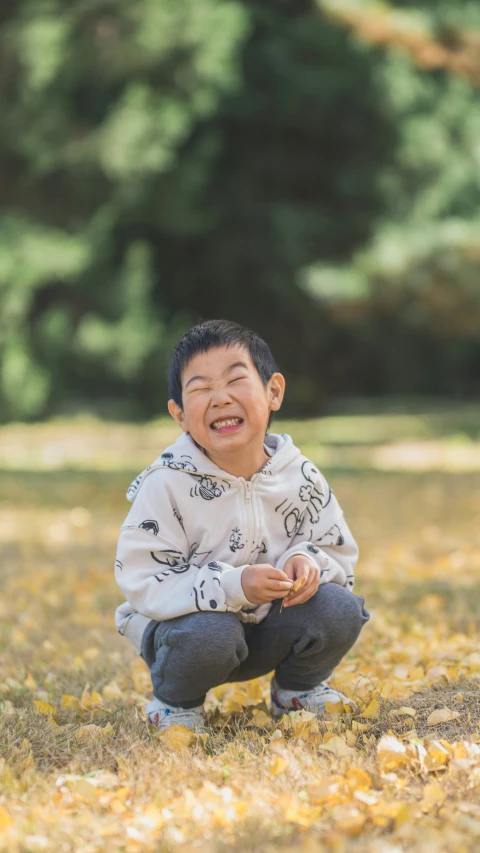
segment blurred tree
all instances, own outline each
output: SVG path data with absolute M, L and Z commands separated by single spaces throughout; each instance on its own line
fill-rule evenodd
M 401 0 L 388 5 L 353 4 L 320 0 L 326 14 L 351 27 L 360 38 L 387 49 L 377 67 L 381 88 L 401 133 L 390 163 L 381 170 L 380 182 L 387 210 L 364 247 L 341 264 L 316 263 L 299 274 L 300 286 L 324 305 L 345 348 L 337 370 L 339 385 L 349 394 L 360 388 L 371 393 L 448 393 L 457 395 L 480 394 L 480 283 L 480 220 L 479 216 L 480 102 L 477 86 L 480 82 L 480 8 L 477 3 L 417 2 L 414 7 Z
M 67 399 L 95 400 L 105 410 L 152 415 L 158 409 L 165 389 L 163 375 L 170 348 L 180 332 L 199 317 L 228 316 L 254 326 L 268 337 L 288 373 L 298 376 L 298 405 L 309 405 L 316 386 L 313 361 L 327 345 L 321 310 L 311 318 L 312 302 L 294 283 L 297 268 L 323 256 L 339 258 L 368 237 L 371 220 L 382 208 L 377 183 L 378 166 L 389 152 L 390 134 L 374 77 L 374 58 L 340 28 L 321 18 L 312 2 L 222 2 L 218 0 L 76 2 L 22 0 L 2 13 L 0 91 L 3 105 L 0 156 L 3 166 L 3 264 L 0 268 L 3 313 L 0 342 L 2 361 L 1 391 L 5 416 L 28 417 L 50 411 Z
M 0 418 L 28 418 L 88 405 L 107 415 L 151 416 L 164 407 L 166 365 L 171 348 L 183 330 L 202 317 L 226 316 L 258 329 L 269 341 L 289 380 L 290 412 L 318 412 L 326 392 L 447 389 L 460 380 L 467 390 L 480 354 L 474 331 L 478 307 L 478 160 L 480 125 L 478 98 L 469 76 L 443 64 L 418 67 L 418 46 L 408 51 L 392 23 L 384 40 L 367 36 L 385 25 L 386 11 L 362 8 L 356 23 L 320 10 L 313 0 L 177 0 L 76 0 L 17 0 L 0 8 L 0 302 Z M 426 1 L 412 9 L 398 2 L 404 20 L 420 21 L 424 40 L 453 53 L 460 26 L 472 36 L 479 14 L 467 0 L 454 7 Z

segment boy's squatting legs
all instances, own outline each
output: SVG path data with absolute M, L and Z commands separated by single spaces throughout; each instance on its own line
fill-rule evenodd
M 274 670 L 279 687 L 294 690 L 308 690 L 326 680 L 356 641 L 369 615 L 363 606 L 364 599 L 333 583 L 320 585 L 315 595 L 305 603 L 287 608 L 279 613 L 281 600 L 277 599 L 267 617 L 259 624 L 241 623 L 234 613 L 197 612 L 162 622 L 152 621 L 145 630 L 142 641 L 142 656 L 151 669 L 154 696 L 174 707 L 193 708 L 203 703 L 208 690 L 223 683 L 250 680 Z

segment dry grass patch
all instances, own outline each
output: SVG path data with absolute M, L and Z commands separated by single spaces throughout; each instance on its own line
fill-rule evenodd
M 297 850 L 306 853 L 476 853 L 480 837 L 480 765 L 478 681 L 480 670 L 477 587 L 480 575 L 479 476 L 386 476 L 377 474 L 329 476 L 360 543 L 357 592 L 365 596 L 372 618 L 355 647 L 335 672 L 334 684 L 359 703 L 359 714 L 329 714 L 319 722 L 306 713 L 272 720 L 268 713 L 269 676 L 209 692 L 206 735 L 196 736 L 184 729 L 168 740 L 145 722 L 144 705 L 152 696 L 148 668 L 114 629 L 113 610 L 122 598 L 112 576 L 115 543 L 127 506 L 123 497 L 131 474 L 90 472 L 9 473 L 0 483 L 0 851 L 7 853 L 218 853 L 230 850 L 271 852 Z M 432 713 L 447 708 L 457 717 L 428 726 Z

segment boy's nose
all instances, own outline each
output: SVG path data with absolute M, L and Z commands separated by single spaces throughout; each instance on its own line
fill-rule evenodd
M 229 392 L 227 388 L 221 388 L 213 390 L 211 404 L 214 407 L 218 407 L 228 405 L 230 405 L 232 402 Z

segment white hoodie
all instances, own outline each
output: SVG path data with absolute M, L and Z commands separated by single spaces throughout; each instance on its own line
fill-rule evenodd
M 266 434 L 264 447 L 270 458 L 261 470 L 249 480 L 229 474 L 215 465 L 189 435 L 184 433 L 135 479 L 126 494 L 132 506 L 121 529 L 115 563 L 115 577 L 127 600 L 116 609 L 115 621 L 118 632 L 128 637 L 140 655 L 142 633 L 151 620 L 163 621 L 198 611 L 235 612 L 242 622 L 260 622 L 270 610 L 272 603 L 256 605 L 247 600 L 241 584 L 242 569 L 248 564 L 268 563 L 282 570 L 290 556 L 303 554 L 320 568 L 320 583 L 335 582 L 352 590 L 358 547 L 343 517 L 342 510 L 323 476 L 293 443 L 289 435 Z

